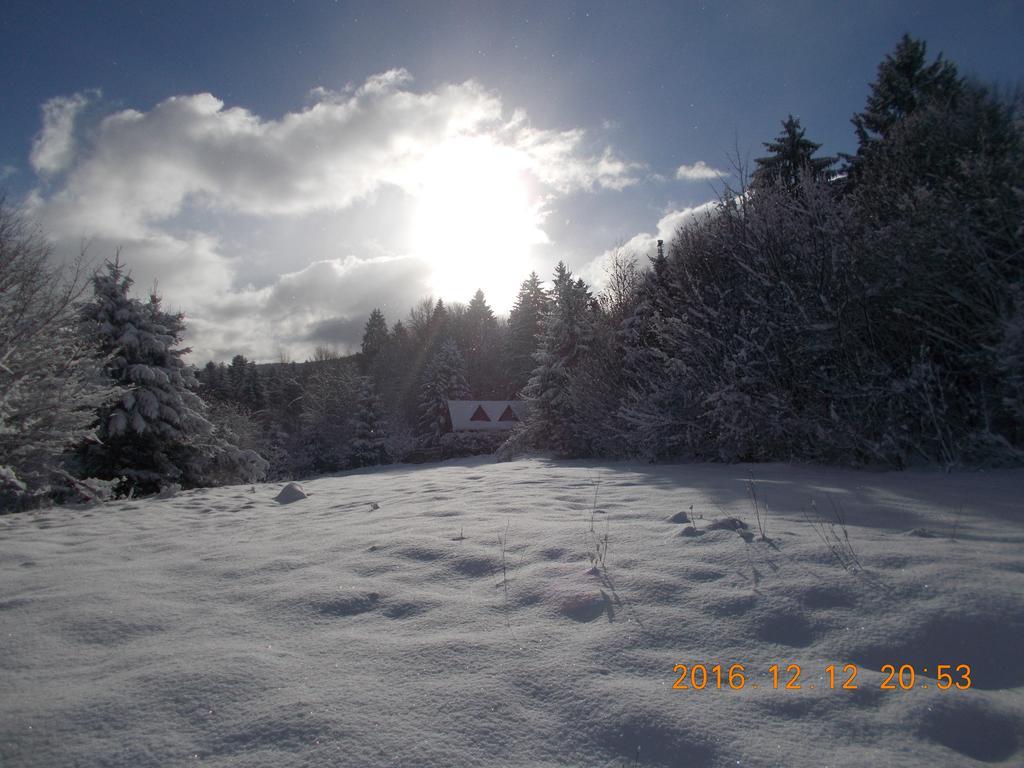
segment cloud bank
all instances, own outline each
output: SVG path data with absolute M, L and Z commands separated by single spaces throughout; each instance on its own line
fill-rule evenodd
M 606 285 L 608 270 L 616 253 L 620 252 L 636 259 L 641 268 L 645 267 L 649 259 L 657 255 L 657 240 L 662 240 L 667 248 L 669 243 L 680 228 L 713 212 L 718 203 L 717 199 L 694 206 L 667 212 L 658 220 L 655 233 L 638 233 L 617 247 L 606 251 L 594 259 L 580 271 L 581 276 L 596 291 L 600 291 Z
M 107 257 L 119 246 L 141 288 L 158 278 L 167 305 L 186 311 L 196 361 L 238 353 L 269 360 L 283 346 L 301 359 L 315 339 L 334 337 L 341 347 L 357 345 L 359 334 L 351 334 L 376 304 L 397 304 L 388 319 L 397 319 L 429 286 L 430 265 L 415 257 L 401 238 L 403 207 L 394 201 L 422 194 L 436 150 L 464 139 L 481 140 L 514 158 L 516 172 L 529 181 L 537 227 L 542 225 L 545 205 L 565 194 L 622 189 L 638 182 L 638 166 L 620 158 L 610 147 L 593 147 L 581 129 L 557 130 L 534 127 L 522 111 L 508 111 L 499 96 L 473 81 L 416 92 L 407 71 L 396 68 L 339 91 L 316 88 L 307 107 L 270 120 L 207 93 L 171 96 L 147 111 L 123 109 L 103 115 L 102 95 L 92 91 L 51 99 L 42 106 L 42 128 L 32 145 L 30 161 L 40 181 L 27 203 L 63 253 L 76 253 L 84 239 L 95 257 Z M 338 245 L 331 222 L 354 222 L 364 214 L 389 224 L 371 241 Z M 261 253 L 261 244 L 273 241 L 283 228 L 294 235 L 287 248 Z M 259 260 L 262 278 L 250 279 Z

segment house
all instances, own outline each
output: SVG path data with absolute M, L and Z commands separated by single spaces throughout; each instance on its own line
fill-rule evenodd
M 453 431 L 492 431 L 509 430 L 526 417 L 527 405 L 524 401 L 452 400 L 447 401 Z

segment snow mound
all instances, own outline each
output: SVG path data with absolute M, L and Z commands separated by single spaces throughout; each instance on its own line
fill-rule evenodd
M 308 497 L 300 485 L 294 482 L 290 482 L 284 486 L 274 499 L 281 504 L 291 503 Z

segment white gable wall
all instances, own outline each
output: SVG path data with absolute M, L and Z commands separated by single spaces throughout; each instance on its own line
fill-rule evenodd
M 448 404 L 452 425 L 454 431 L 495 431 L 512 429 L 519 421 L 499 421 L 500 417 L 507 407 L 511 407 L 516 416 L 521 420 L 525 417 L 527 405 L 524 401 L 451 400 L 450 400 Z M 471 418 L 479 406 L 490 417 L 490 421 L 473 421 Z

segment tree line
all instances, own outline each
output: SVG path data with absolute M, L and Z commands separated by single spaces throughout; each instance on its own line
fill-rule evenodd
M 560 263 L 547 287 L 535 273 L 523 282 L 508 318 L 496 317 L 480 291 L 466 305 L 426 299 L 391 325 L 378 309 L 366 321 L 360 352 L 344 358 L 321 349 L 312 362 L 256 365 L 239 355 L 228 365 L 209 363 L 197 373 L 182 360 L 183 317 L 164 312 L 155 294 L 146 302 L 128 298 L 129 279 L 116 259 L 90 281 L 78 273 L 58 275 L 46 260 L 45 242 L 5 206 L 0 221 L 0 351 L 0 484 L 9 500 L 85 492 L 107 481 L 119 492 L 149 492 L 171 483 L 202 485 L 263 476 L 281 478 L 396 461 L 428 448 L 441 456 L 495 450 L 506 436 L 505 454 L 531 446 L 564 455 L 736 461 L 795 460 L 902 466 L 917 460 L 946 465 L 1020 463 L 1024 448 L 1024 99 L 964 77 L 942 56 L 929 60 L 924 42 L 905 36 L 880 65 L 863 110 L 852 117 L 857 149 L 852 155 L 822 156 L 799 119 L 790 115 L 747 177 L 743 167 L 707 214 L 681 228 L 647 265 L 621 252 L 610 263 L 605 289 L 596 293 Z M 510 435 L 451 434 L 445 400 L 468 398 L 528 400 L 530 416 Z

